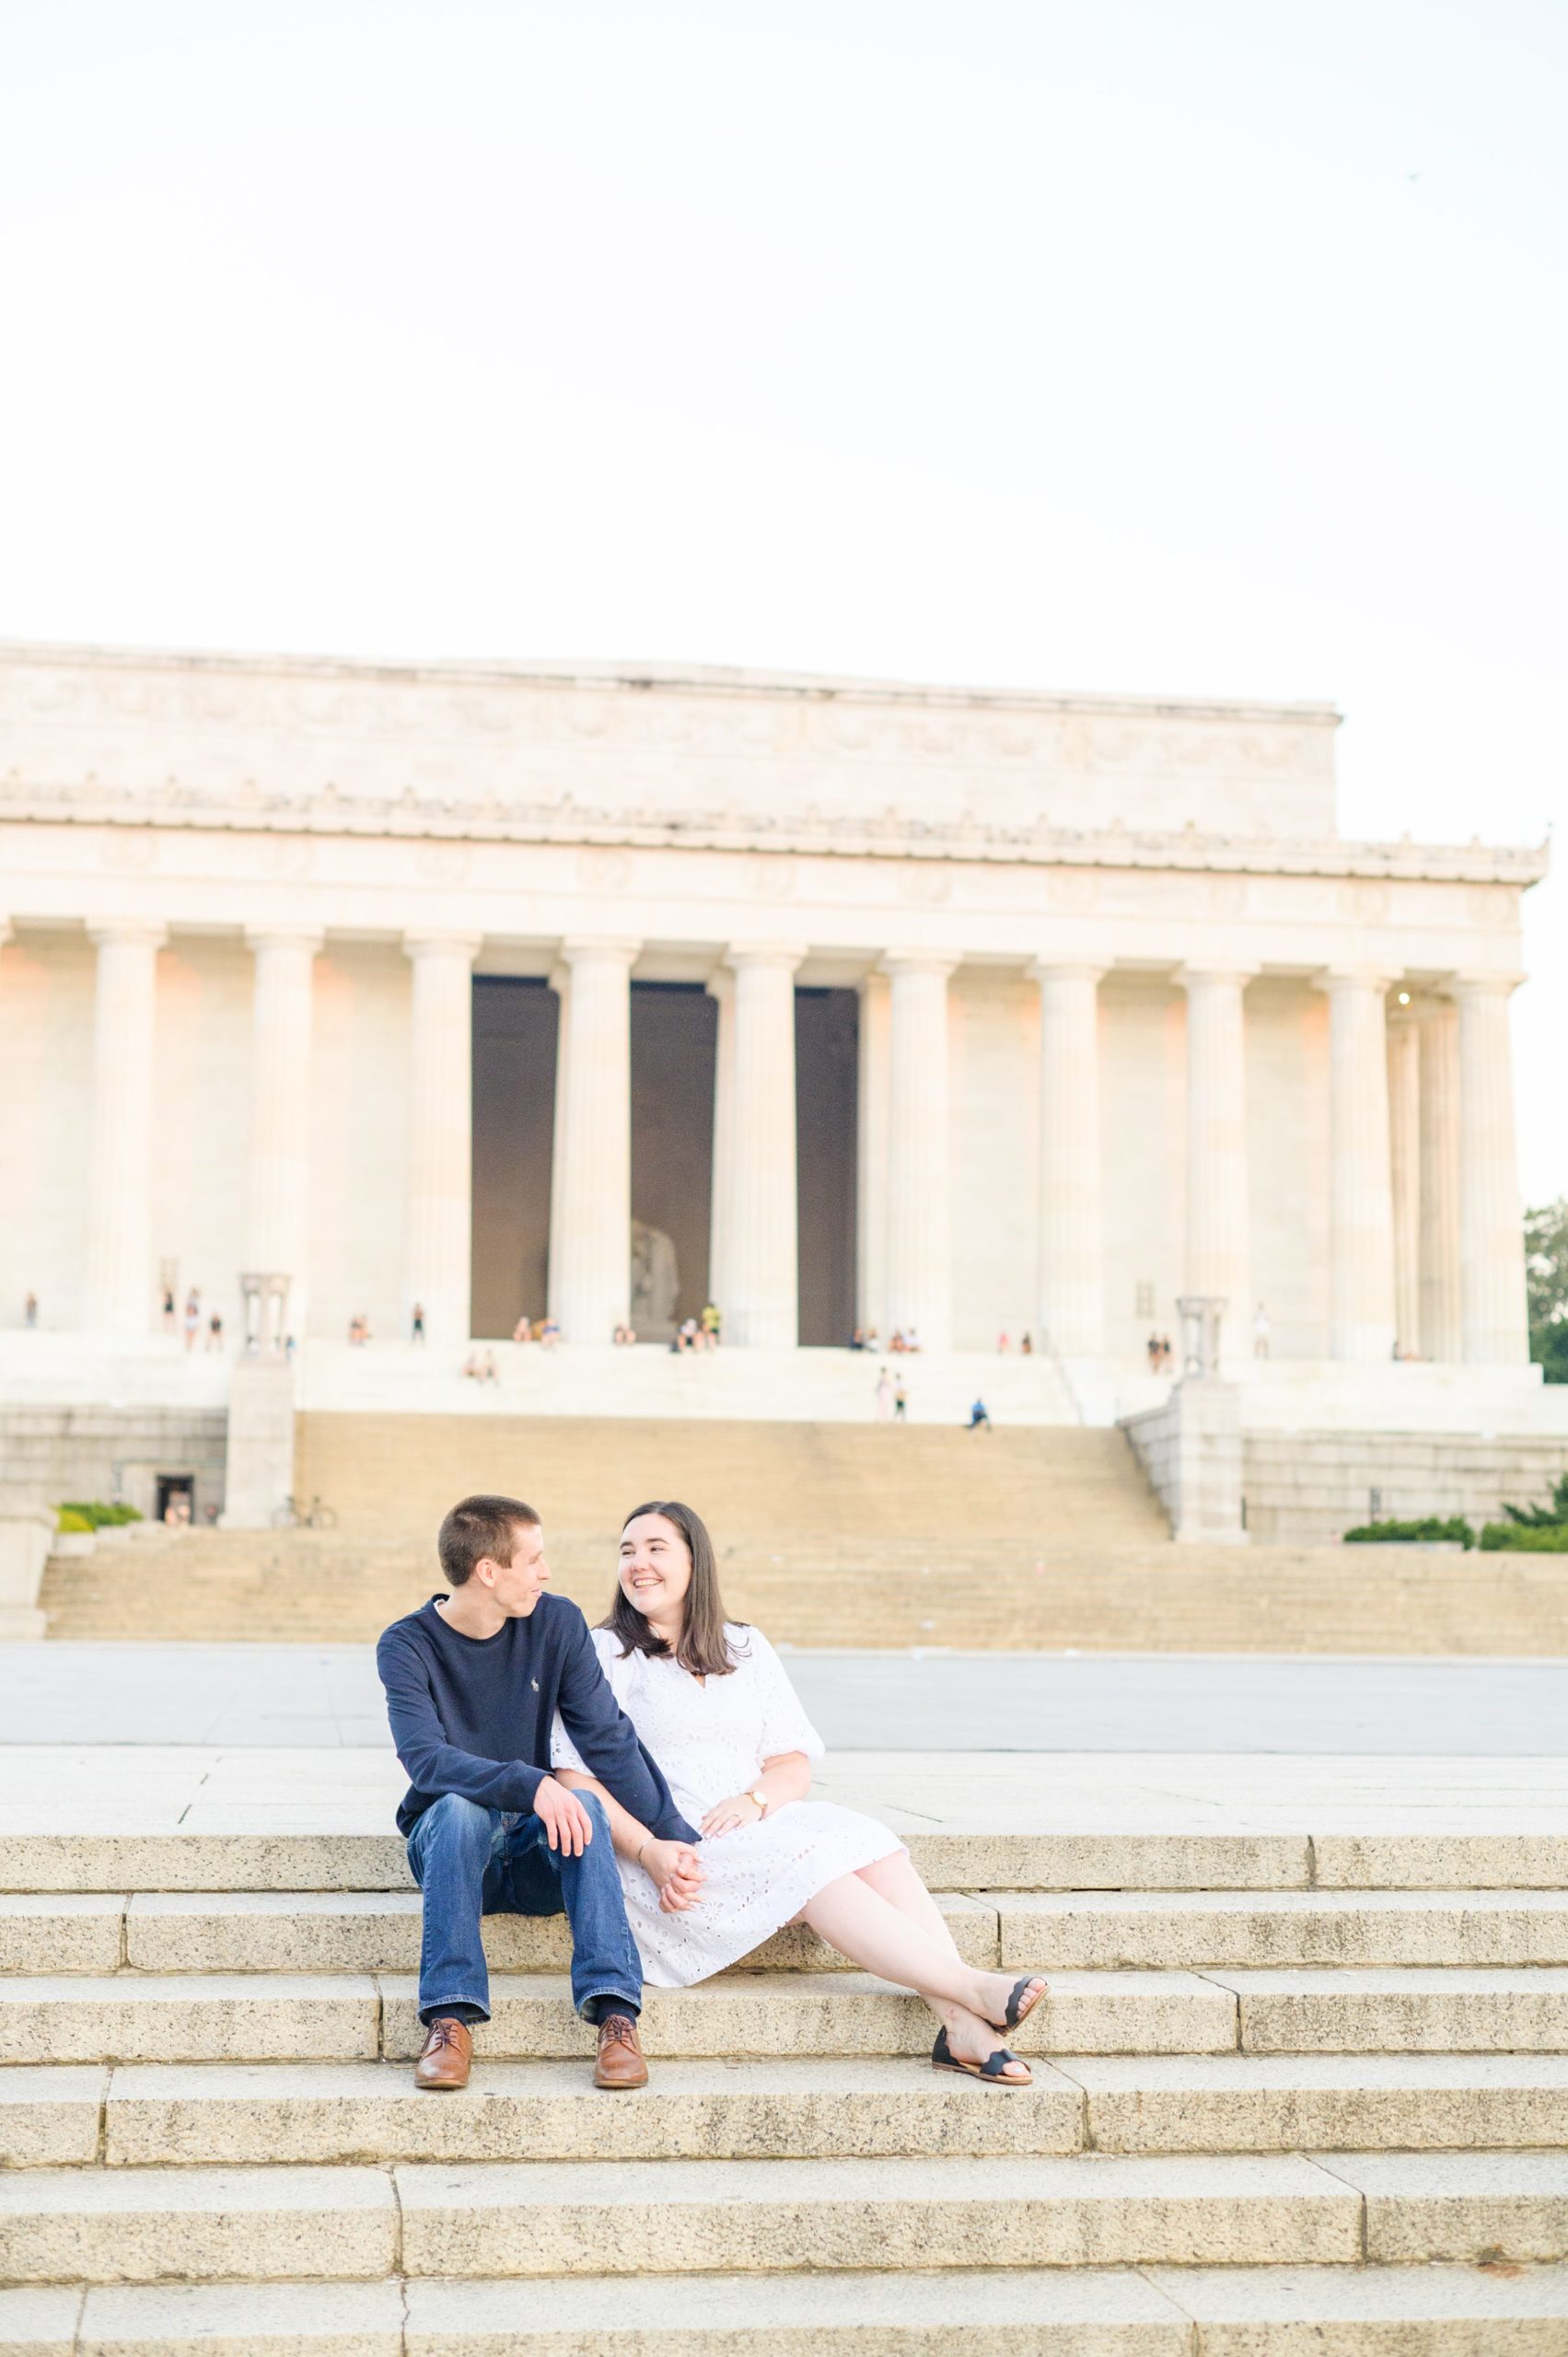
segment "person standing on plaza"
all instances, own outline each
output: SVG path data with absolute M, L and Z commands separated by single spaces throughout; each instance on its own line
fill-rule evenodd
M 396 1816 L 424 1900 L 418 2010 L 427 2035 L 414 2073 L 422 2090 L 460 2089 L 470 2077 L 473 2023 L 489 2019 L 489 1981 L 480 1924 L 483 1912 L 568 1917 L 573 1937 L 572 1991 L 576 2012 L 598 2027 L 597 2086 L 641 2087 L 648 2078 L 637 2035 L 643 1981 L 602 1800 L 568 1792 L 551 1775 L 551 1730 L 558 1714 L 578 1753 L 619 1805 L 648 1828 L 641 1865 L 657 1889 L 688 1904 L 701 1894 L 698 1839 L 610 1691 L 578 1607 L 549 1592 L 542 1530 L 535 1510 L 517 1498 L 476 1494 L 455 1505 L 442 1523 L 436 1546 L 447 1588 L 382 1632 L 377 1655 L 395 1749 L 412 1782 Z
M 415 1302 L 412 1306 L 411 1321 L 411 1339 L 413 1343 L 423 1346 L 426 1341 L 425 1312 L 422 1302 Z
M 184 1346 L 189 1353 L 194 1349 L 200 1324 L 200 1290 L 192 1287 L 188 1294 L 183 1313 Z
M 891 1420 L 894 1412 L 894 1393 L 887 1367 L 883 1367 L 879 1373 L 875 1393 L 875 1409 L 877 1421 L 884 1422 Z
M 29 1330 L 37 1329 L 39 1307 L 38 1298 L 35 1293 L 29 1290 L 25 1297 L 24 1307 L 24 1325 Z
M 907 1422 L 908 1395 L 901 1375 L 896 1382 L 894 1392 L 894 1411 L 895 1421 Z

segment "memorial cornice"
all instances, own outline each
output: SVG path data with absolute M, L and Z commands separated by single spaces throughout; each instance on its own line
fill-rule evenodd
M 258 683 L 297 680 L 304 685 L 344 690 L 417 686 L 437 690 L 577 690 L 635 698 L 662 688 L 705 698 L 743 698 L 765 702 L 858 702 L 944 712 L 1024 712 L 1056 717 L 1214 720 L 1260 726 L 1277 723 L 1336 729 L 1342 715 L 1328 702 L 1054 691 L 990 686 L 913 682 L 878 678 L 656 661 L 548 658 L 533 660 L 406 659 L 144 649 L 0 639 L 0 667 L 12 665 L 66 672 L 145 674 L 168 687 L 233 677 Z
M 967 863 L 1532 885 L 1548 874 L 1551 845 L 1462 845 L 1216 836 L 1191 827 L 1166 833 L 1115 825 L 1100 830 L 951 824 L 887 814 L 883 819 L 805 821 L 770 814 L 610 812 L 578 805 L 569 796 L 543 805 L 501 808 L 492 802 L 424 801 L 409 792 L 393 800 L 336 795 L 330 787 L 307 797 L 261 793 L 225 799 L 169 778 L 156 796 L 105 788 L 96 778 L 45 785 L 14 776 L 0 778 L 0 822 L 313 836 L 721 851 L 847 859 L 887 858 Z

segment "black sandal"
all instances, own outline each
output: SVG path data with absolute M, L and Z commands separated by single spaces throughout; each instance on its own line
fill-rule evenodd
M 1004 2048 L 994 2050 L 981 2065 L 954 2057 L 949 2047 L 945 2026 L 939 2032 L 933 2047 L 931 2060 L 934 2068 L 949 2071 L 990 2084 L 1021 2091 L 1032 2086 L 1032 2077 L 1021 2080 L 1008 2078 L 1004 2075 L 1007 2065 L 1021 2060 Z
M 1028 2015 L 1048 1991 L 1049 1985 L 1042 1974 L 1031 1974 L 1020 1979 L 1015 1983 L 1007 2002 L 1004 2020 L 991 2025 L 999 2030 L 1016 2028 Z M 1038 1992 L 1026 2003 L 1022 2002 L 1024 1993 L 1034 1980 L 1040 1983 Z

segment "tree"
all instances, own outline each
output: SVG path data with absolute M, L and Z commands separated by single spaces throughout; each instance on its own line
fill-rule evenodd
M 1526 1267 L 1531 1356 L 1541 1364 L 1547 1382 L 1568 1382 L 1568 1196 L 1525 1213 Z

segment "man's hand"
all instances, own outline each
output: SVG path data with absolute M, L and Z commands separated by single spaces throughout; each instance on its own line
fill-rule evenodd
M 536 1792 L 532 1813 L 540 1817 L 545 1828 L 549 1846 L 565 1856 L 580 1857 L 593 1838 L 592 1821 L 578 1797 L 549 1775 L 542 1777 Z
M 661 1910 L 668 1912 L 683 1911 L 701 1901 L 701 1887 L 706 1874 L 691 1846 L 676 1840 L 654 1840 L 644 1845 L 640 1863 L 660 1892 Z

